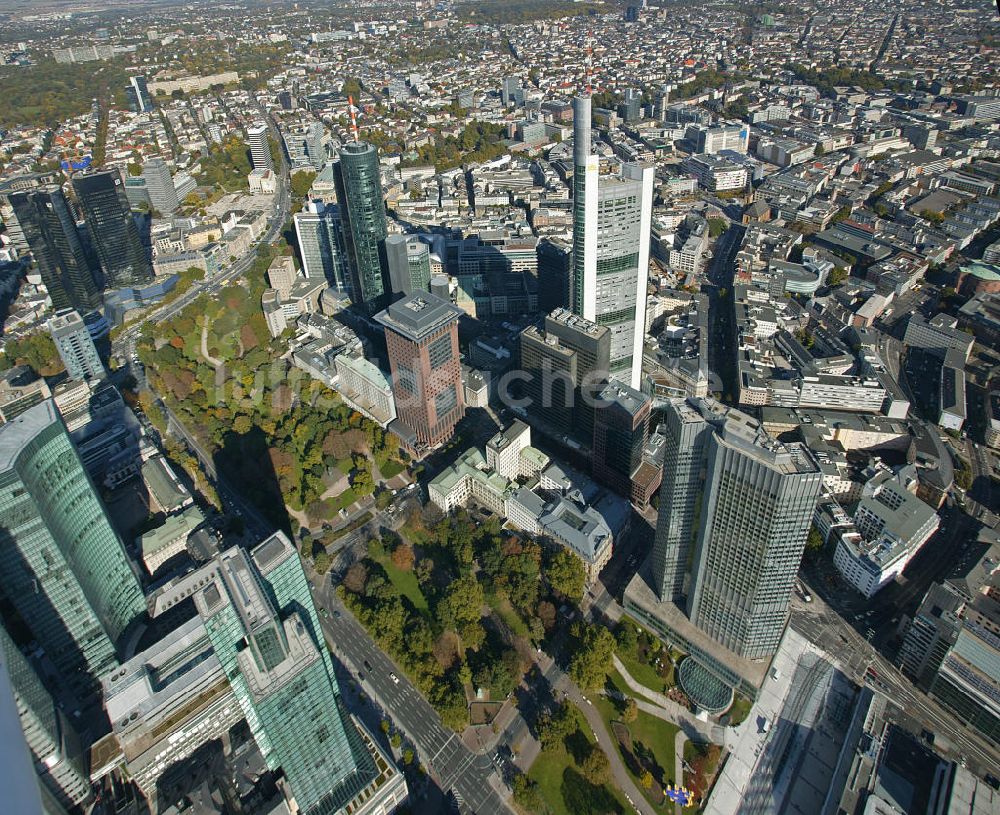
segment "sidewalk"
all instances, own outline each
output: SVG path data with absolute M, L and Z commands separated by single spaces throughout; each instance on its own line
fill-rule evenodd
M 681 731 L 688 737 L 696 732 L 705 740 L 721 745 L 725 745 L 725 727 L 698 719 L 680 704 L 670 699 L 663 694 L 652 690 L 636 681 L 629 673 L 617 655 L 613 655 L 614 666 L 632 692 L 646 699 L 636 698 L 638 709 L 681 727 Z

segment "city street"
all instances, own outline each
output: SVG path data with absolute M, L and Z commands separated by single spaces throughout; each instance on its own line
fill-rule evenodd
M 475 754 L 467 748 L 456 733 L 444 727 L 433 708 L 410 683 L 404 674 L 377 645 L 336 596 L 329 579 L 313 577 L 314 599 L 318 607 L 328 609 L 330 613 L 322 617 L 324 633 L 336 656 L 360 681 L 362 687 L 417 747 L 421 760 L 443 790 L 455 789 L 475 815 L 492 815 L 511 811 L 498 790 L 503 786 L 488 755 Z
M 813 591 L 813 603 L 805 604 L 797 599 L 793 602 L 790 625 L 832 656 L 856 683 L 865 684 L 886 697 L 922 727 L 945 737 L 938 747 L 943 747 L 946 740 L 952 746 L 951 757 L 958 761 L 964 761 L 970 770 L 981 775 L 993 771 L 1000 763 L 1000 750 L 976 731 L 964 725 L 932 699 L 914 687 L 911 681 L 902 675 L 898 668 L 875 651 L 872 645 L 834 611 Z

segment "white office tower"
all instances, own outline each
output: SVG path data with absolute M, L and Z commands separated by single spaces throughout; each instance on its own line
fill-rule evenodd
M 75 310 L 67 309 L 57 312 L 47 325 L 56 348 L 71 379 L 82 381 L 105 379 L 106 371 L 85 322 Z
M 607 326 L 611 332 L 610 374 L 636 389 L 640 387 L 648 278 L 649 240 L 655 169 L 651 165 L 640 163 L 623 164 L 619 174 L 600 177 L 599 157 L 591 153 L 591 99 L 588 94 L 574 98 L 573 262 L 571 281 L 571 307 L 574 312 L 598 324 Z
M 775 654 L 787 621 L 789 603 L 821 484 L 821 473 L 806 447 L 796 443 L 780 443 L 766 434 L 757 421 L 735 409 L 728 409 L 711 399 L 671 399 L 666 408 L 666 443 L 658 522 L 651 561 L 654 587 L 661 601 L 676 602 L 686 593 L 687 614 L 692 624 L 747 661 L 767 658 Z
M 318 200 L 308 202 L 302 211 L 293 216 L 304 276 L 309 279 L 326 279 L 331 286 L 341 291 L 350 291 L 349 276 L 343 244 L 342 227 L 339 211 L 337 205 L 326 205 Z
M 257 123 L 247 128 L 248 145 L 250 150 L 254 170 L 274 170 L 268 137 L 268 127 L 262 123 Z

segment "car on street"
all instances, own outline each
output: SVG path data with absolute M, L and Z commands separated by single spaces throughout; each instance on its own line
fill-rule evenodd
M 397 685 L 399 684 L 399 680 L 395 673 L 390 673 L 390 678 L 393 682 L 393 683 Z
M 363 659 L 363 664 L 366 670 L 371 671 L 372 667 L 370 663 L 366 658 L 364 661 Z

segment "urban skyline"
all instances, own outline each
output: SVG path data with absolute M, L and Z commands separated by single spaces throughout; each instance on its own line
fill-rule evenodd
M 814 812 L 1000 813 L 1000 73 L 1000 18 L 987 0 L 839 4 L 797 0 L 780 7 L 721 3 L 379 0 L 371 5 L 287 3 L 91 8 L 33 1 L 0 11 L 0 466 L 0 699 L 5 807 L 32 815 L 266 815 L 519 815 Z

